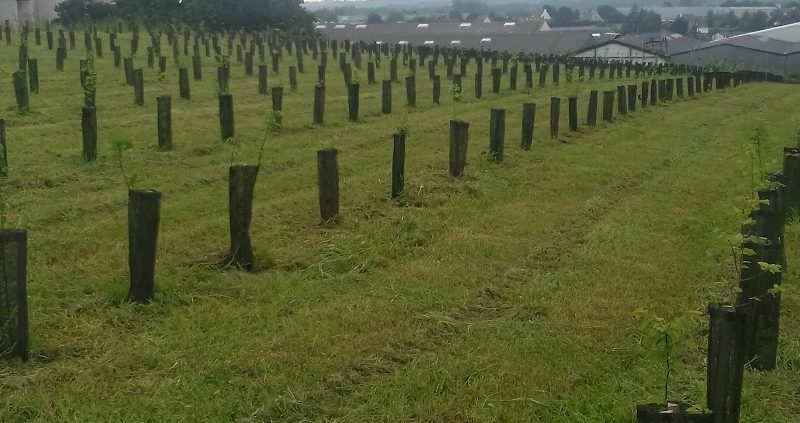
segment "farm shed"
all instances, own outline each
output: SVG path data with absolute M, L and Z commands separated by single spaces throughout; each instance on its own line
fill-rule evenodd
M 688 49 L 697 41 L 690 37 L 685 37 L 678 34 L 664 33 L 654 33 L 650 34 L 638 34 L 613 38 L 580 50 L 576 53 L 574 57 L 629 61 L 636 63 L 667 63 L 672 54 Z
M 674 63 L 694 65 L 704 65 L 715 63 L 734 65 L 745 70 L 764 71 L 787 76 L 796 73 L 800 73 L 800 29 L 800 23 L 791 24 L 749 33 L 734 36 L 706 43 L 696 48 L 691 48 L 675 54 L 671 57 Z

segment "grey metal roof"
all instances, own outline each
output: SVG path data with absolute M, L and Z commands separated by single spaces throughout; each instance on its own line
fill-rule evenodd
M 723 45 L 728 45 L 780 55 L 800 53 L 800 23 L 791 24 L 734 36 L 706 43 L 698 47 L 683 50 L 682 52 L 712 48 Z
M 645 33 L 643 34 L 633 34 L 620 37 L 615 41 L 634 47 L 642 48 L 646 51 L 664 56 L 669 56 L 676 53 L 697 47 L 703 43 L 703 42 L 693 37 L 670 33 Z M 654 41 L 659 41 L 663 41 L 659 44 L 652 43 Z
M 421 28 L 415 23 L 375 24 L 359 28 L 354 25 L 347 25 L 338 29 L 332 24 L 323 24 L 328 27 L 317 29 L 324 35 L 331 39 L 371 42 L 379 41 L 389 43 L 407 42 L 412 45 L 437 45 L 443 47 L 451 47 L 499 50 L 518 52 L 549 54 L 562 54 L 573 53 L 592 45 L 614 38 L 616 34 L 598 33 L 596 28 L 582 30 L 576 29 L 563 30 L 538 31 L 539 22 L 520 22 L 513 26 L 507 26 L 502 23 L 489 23 L 473 22 L 468 28 L 457 23 L 430 23 L 427 28 Z

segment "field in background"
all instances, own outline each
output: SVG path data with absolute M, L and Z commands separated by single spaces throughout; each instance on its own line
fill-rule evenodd
M 316 65 L 308 56 L 297 93 L 289 93 L 286 65 L 268 83 L 286 86 L 282 132 L 268 140 L 256 189 L 252 233 L 259 271 L 253 274 L 222 270 L 215 265 L 228 247 L 227 176 L 233 148 L 220 142 L 214 63 L 204 56 L 204 80 L 192 82 L 192 101 L 178 100 L 177 70 L 171 60 L 163 82 L 141 54 L 135 60 L 145 71 L 145 107 L 136 107 L 122 68 L 114 68 L 109 51 L 97 62 L 98 86 L 99 157 L 94 165 L 81 162 L 79 52 L 71 51 L 63 73 L 56 73 L 54 53 L 32 45 L 30 56 L 39 58 L 41 93 L 31 95 L 31 112 L 20 117 L 15 110 L 10 73 L 17 68 L 17 49 L 0 43 L 0 112 L 7 122 L 10 177 L 3 186 L 8 226 L 29 229 L 29 281 L 32 357 L 30 363 L 0 362 L 1 421 L 521 421 L 572 422 L 631 421 L 635 404 L 660 400 L 663 367 L 653 352 L 641 346 L 633 314 L 640 307 L 668 316 L 703 307 L 710 301 L 731 299 L 732 262 L 726 238 L 739 230 L 734 204 L 749 189 L 749 165 L 742 148 L 758 124 L 768 129 L 763 156 L 777 168 L 782 146 L 794 144 L 800 91 L 795 86 L 760 83 L 649 108 L 609 124 L 568 134 L 565 97 L 579 96 L 579 121 L 583 124 L 589 89 L 613 89 L 619 81 L 583 82 L 492 96 L 487 65 L 483 100 L 472 99 L 472 70 L 464 80 L 463 102 L 454 107 L 443 75 L 441 106 L 433 106 L 425 67 L 418 71 L 417 109 L 406 112 L 403 83 L 394 84 L 395 114 L 380 115 L 380 85 L 368 86 L 362 73 L 361 123 L 347 123 L 346 92 L 334 57 L 329 58 L 326 126 L 310 126 Z M 772 373 L 746 373 L 743 412 L 747 422 L 795 422 L 800 414 L 800 346 L 796 263 L 800 257 L 800 230 L 787 226 L 788 273 L 784 277 L 779 368 Z M 130 172 L 138 174 L 136 186 L 164 192 L 154 304 L 145 307 L 123 302 L 127 287 L 127 192 L 110 152 L 110 141 L 122 137 L 131 139 L 135 148 L 125 156 Z M 231 74 L 238 144 L 233 161 L 254 163 L 270 104 L 234 57 Z M 336 225 L 321 225 L 317 212 L 316 149 L 338 147 L 343 211 Z M 672 391 L 690 403 L 704 404 L 705 328 L 698 326 Z M 447 177 L 448 122 L 454 115 L 471 123 L 467 171 L 461 179 Z M 407 126 L 406 195 L 398 201 L 388 199 L 392 131 Z M 508 108 L 505 161 L 500 165 L 487 160 L 489 108 Z M 155 94 L 173 94 L 174 151 L 157 152 Z M 537 102 L 536 138 L 531 152 L 517 149 L 522 102 Z M 549 98 L 562 96 L 561 143 L 549 140 Z

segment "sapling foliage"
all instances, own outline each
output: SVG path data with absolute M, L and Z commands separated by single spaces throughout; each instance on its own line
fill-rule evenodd
M 131 140 L 124 137 L 114 137 L 111 142 L 111 149 L 114 160 L 117 164 L 118 169 L 128 189 L 131 190 L 138 178 L 137 174 L 128 175 L 125 166 L 125 153 L 133 147 Z
M 452 87 L 453 109 L 453 114 L 455 119 L 457 117 L 456 104 L 461 102 L 462 100 L 462 89 L 461 84 L 454 84 Z
M 746 227 L 755 223 L 751 214 L 760 207 L 770 205 L 769 200 L 759 198 L 757 193 L 761 190 L 777 189 L 782 186 L 779 182 L 766 180 L 766 167 L 773 164 L 765 165 L 762 156 L 762 147 L 766 140 L 766 132 L 763 125 L 758 125 L 743 146 L 744 156 L 747 162 L 746 166 L 750 184 L 749 192 L 739 198 L 735 209 L 740 219 L 740 225 Z M 754 256 L 757 252 L 745 245 L 763 245 L 767 240 L 753 235 L 745 235 L 738 233 L 731 237 L 729 241 L 735 271 L 739 277 L 743 270 L 742 258 L 746 256 Z M 781 264 L 758 262 L 762 271 L 767 271 L 774 274 L 781 272 Z M 739 290 L 738 286 L 733 289 L 738 294 Z
M 86 58 L 84 64 L 84 69 L 83 69 L 85 76 L 83 88 L 84 94 L 84 105 L 87 107 L 95 107 L 95 105 L 97 77 L 94 68 L 94 54 L 91 52 L 87 52 Z
M 691 311 L 681 314 L 674 318 L 668 319 L 654 314 L 644 309 L 640 309 L 634 312 L 639 323 L 642 336 L 642 344 L 653 348 L 659 360 L 663 361 L 665 374 L 664 381 L 664 405 L 668 405 L 669 397 L 670 379 L 676 368 L 675 356 L 686 344 L 691 332 L 702 313 L 698 311 Z
M 267 141 L 270 135 L 273 135 L 281 131 L 282 127 L 282 115 L 281 111 L 276 110 L 272 110 L 267 113 L 266 122 L 266 128 L 261 141 L 259 149 L 257 165 L 260 166 L 262 161 L 263 153 Z M 235 165 L 235 154 L 238 143 L 235 138 L 228 141 L 231 146 L 231 166 Z

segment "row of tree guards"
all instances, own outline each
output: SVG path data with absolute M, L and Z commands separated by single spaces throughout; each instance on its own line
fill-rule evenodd
M 747 362 L 753 370 L 770 371 L 776 367 L 778 352 L 778 333 L 781 293 L 776 289 L 781 283 L 786 267 L 784 248 L 785 223 L 791 212 L 800 213 L 800 147 L 786 147 L 784 151 L 782 170 L 769 174 L 769 180 L 775 184 L 758 192 L 759 205 L 751 212 L 751 222 L 742 227 L 742 240 L 739 284 L 740 292 L 734 304 L 710 304 L 708 308 L 709 320 L 707 362 L 707 411 L 700 413 L 689 411 L 685 404 L 649 404 L 637 406 L 637 421 L 641 423 L 656 422 L 701 422 L 730 423 L 739 421 L 744 368 Z M 18 229 L 0 230 L 0 329 L 0 354 L 28 360 L 28 322 L 26 284 L 27 264 L 27 231 Z M 128 215 L 129 233 L 130 300 L 140 302 L 151 302 L 154 292 L 155 259 L 159 224 L 161 193 L 153 190 L 130 190 Z M 229 201 L 231 248 L 230 263 L 248 270 L 253 268 L 254 262 L 249 230 L 251 220 L 254 188 L 259 167 L 254 165 L 236 165 L 229 168 Z M 317 152 L 320 214 L 324 220 L 335 219 L 339 208 L 339 182 L 337 150 L 329 148 Z M 402 195 L 406 133 L 398 133 L 393 135 L 392 182 L 391 192 L 393 197 Z M 462 174 L 467 143 L 452 143 L 452 139 L 463 139 L 459 132 L 469 127 L 467 123 L 453 120 L 451 127 L 450 174 Z M 490 116 L 490 150 L 498 161 L 502 160 L 505 110 L 493 109 Z M 5 146 L 5 124 L 0 120 L 0 140 Z M 529 102 L 523 107 L 530 111 L 532 106 Z M 780 265 L 778 272 L 773 265 Z
M 718 90 L 750 81 L 748 77 L 734 78 L 724 74 L 712 73 L 699 78 L 692 77 L 645 81 L 641 83 L 641 93 L 637 84 L 618 86 L 616 90 L 603 91 L 602 120 L 608 122 L 613 120 L 615 99 L 616 96 L 616 113 L 623 116 L 635 110 L 639 101 L 642 108 L 672 100 L 676 95 L 679 99 L 684 97 L 684 82 L 686 83 L 688 96 L 710 90 L 715 85 Z M 172 149 L 171 118 L 171 100 L 169 96 L 158 96 L 157 101 L 158 137 L 158 147 L 162 150 Z M 221 93 L 218 97 L 218 110 L 220 126 L 220 135 L 223 140 L 235 139 L 234 99 L 231 93 Z M 97 127 L 95 108 L 87 106 L 84 110 L 83 120 L 84 138 L 84 159 L 91 162 L 96 156 Z M 535 118 L 535 105 L 529 104 L 523 107 L 523 148 L 528 149 L 533 139 L 533 126 Z M 317 85 L 314 91 L 313 114 L 313 124 L 322 125 L 325 120 L 325 86 Z M 360 118 L 359 84 L 350 84 L 348 91 L 348 119 L 356 123 Z M 559 133 L 561 108 L 561 97 L 552 97 L 550 107 L 550 134 L 552 139 L 558 139 Z M 593 126 L 597 125 L 598 93 L 595 89 L 589 93 L 586 125 Z M 578 130 L 578 97 L 568 97 L 568 126 L 571 131 Z M 273 87 L 272 92 L 272 112 L 283 113 L 283 87 Z M 383 113 L 391 113 L 391 83 L 387 81 L 384 85 L 381 109 Z M 414 99 L 415 84 L 407 84 L 407 91 L 411 93 L 409 99 Z M 498 159 L 502 161 L 502 153 Z
M 681 65 L 645 64 L 552 56 L 512 54 L 508 52 L 490 52 L 421 46 L 355 43 L 313 38 L 283 39 L 273 34 L 256 32 L 247 34 L 236 32 L 221 34 L 193 33 L 186 29 L 183 34 L 183 55 L 188 57 L 190 41 L 193 37 L 192 73 L 195 80 L 202 79 L 201 45 L 205 47 L 206 56 L 211 56 L 210 39 L 218 66 L 217 79 L 221 93 L 229 91 L 230 58 L 235 48 L 237 62 L 244 63 L 245 75 L 252 75 L 256 50 L 260 61 L 271 58 L 273 73 L 279 73 L 279 65 L 285 54 L 295 56 L 296 63 L 289 67 L 289 84 L 293 92 L 297 87 L 297 73 L 304 73 L 304 55 L 311 51 L 313 60 L 318 61 L 318 83 L 324 91 L 329 49 L 338 59 L 344 82 L 349 87 L 353 84 L 352 67 L 361 68 L 363 51 L 368 55 L 367 73 L 369 84 L 376 83 L 375 69 L 381 67 L 382 57 L 389 58 L 389 80 L 397 82 L 399 57 L 409 74 L 406 78 L 407 104 L 412 107 L 416 105 L 415 77 L 418 66 L 423 66 L 427 60 L 429 77 L 433 80 L 434 104 L 439 102 L 441 84 L 435 70 L 441 60 L 445 63 L 448 78 L 460 87 L 462 78 L 467 76 L 470 63 L 475 62 L 475 98 L 482 97 L 483 63 L 491 63 L 492 93 L 501 92 L 501 75 L 509 74 L 508 89 L 517 90 L 518 66 L 522 64 L 526 88 L 533 88 L 534 70 L 539 73 L 538 85 L 543 88 L 550 72 L 553 85 L 559 85 L 562 68 L 566 82 L 571 82 L 576 71 L 579 79 L 583 79 L 588 72 L 588 79 L 603 78 L 625 77 L 683 73 L 690 73 L 698 77 L 702 74 L 702 69 Z M 140 69 L 134 69 L 133 57 L 139 49 L 139 29 L 134 25 L 131 35 L 130 56 L 123 58 L 117 32 L 108 30 L 108 46 L 113 53 L 115 67 L 124 67 L 126 82 L 134 88 L 134 103 L 144 105 L 144 79 Z M 38 92 L 38 64 L 35 59 L 28 59 L 28 36 L 31 27 L 25 24 L 20 35 L 19 57 L 20 69 L 13 77 L 18 106 L 23 113 L 29 109 L 29 97 L 26 91 L 26 72 L 32 92 Z M 173 51 L 174 62 L 178 64 L 179 90 L 181 98 L 190 99 L 189 71 L 182 63 L 179 46 L 179 34 L 167 31 L 167 36 Z M 166 72 L 167 57 L 162 55 L 161 33 L 150 32 L 151 46 L 147 47 L 147 66 L 153 68 L 158 57 L 159 72 Z M 101 59 L 103 43 L 95 27 L 84 32 L 85 47 L 94 59 Z M 59 46 L 56 50 L 56 68 L 63 71 L 63 61 L 68 57 L 65 33 L 62 28 L 59 32 Z M 258 64 L 259 94 L 267 94 L 267 64 Z M 752 73 L 747 79 L 780 80 L 779 76 L 763 73 Z M 94 72 L 93 66 L 86 70 L 86 60 L 81 61 L 81 74 Z M 69 31 L 70 49 L 74 49 L 75 31 Z M 226 40 L 228 47 L 227 56 L 222 56 L 222 44 Z M 744 78 L 749 72 L 735 73 L 731 78 Z M 453 72 L 459 62 L 460 73 Z
M 154 190 L 131 190 L 129 196 L 129 231 L 130 299 L 139 302 L 150 302 L 154 293 L 155 257 L 158 234 L 161 194 Z M 229 169 L 230 264 L 246 270 L 253 270 L 254 260 L 249 230 L 251 219 L 254 189 L 259 168 L 257 165 L 234 165 Z M 319 150 L 317 154 L 320 217 L 325 221 L 333 221 L 339 213 L 339 177 L 336 148 Z M 452 119 L 450 128 L 449 174 L 456 177 L 462 174 L 466 165 L 469 123 Z M 637 85 L 618 86 L 617 91 L 604 91 L 603 120 L 612 121 L 614 95 L 618 95 L 617 110 L 622 116 L 636 108 Z M 677 92 L 682 94 L 683 78 L 642 82 L 641 107 L 672 99 L 671 87 L 678 87 Z M 391 191 L 392 198 L 402 195 L 405 175 L 405 155 L 406 133 L 398 133 L 393 136 Z M 503 162 L 506 126 L 506 110 L 492 109 L 490 115 L 489 153 L 497 162 Z M 172 147 L 171 125 L 171 100 L 169 96 L 157 97 L 158 145 L 160 149 L 168 149 Z M 520 147 L 526 151 L 533 145 L 536 104 L 524 103 Z M 234 137 L 232 95 L 220 94 L 220 122 L 224 141 Z M 84 126 L 84 158 L 91 161 L 96 155 L 96 124 Z M 554 96 L 551 100 L 551 138 L 557 138 L 560 99 Z M 15 287 L 14 292 L 24 292 L 25 270 L 16 271 L 22 278 L 4 280 L 4 296 L 8 298 L 9 287 Z M 597 91 L 591 91 L 589 98 L 587 125 L 595 125 L 597 110 Z M 577 97 L 569 97 L 569 121 L 571 130 L 577 129 Z M 711 81 L 698 85 L 699 80 L 689 77 L 686 81 L 692 95 L 711 88 Z M 0 140 L 5 154 L 6 137 L 4 121 L 0 121 Z M 717 81 L 718 88 L 726 88 L 730 80 L 724 78 Z M 7 173 L 7 157 L 2 156 L 2 172 Z M 84 114 L 94 112 L 94 108 L 84 108 Z M 22 327 L 24 322 L 20 319 L 13 327 Z M 83 119 L 85 123 L 94 121 L 91 117 Z M 13 316 L 6 309 L 5 318 Z M 9 240 L 25 239 L 12 236 Z M 24 309 L 24 303 L 14 309 Z
M 757 192 L 760 199 L 767 200 L 752 212 L 753 223 L 743 228 L 742 250 L 753 253 L 741 256 L 740 293 L 734 305 L 709 304 L 707 406 L 710 412 L 691 415 L 681 403 L 665 411 L 663 404 L 637 406 L 638 422 L 738 422 L 744 365 L 750 362 L 753 369 L 768 371 L 776 367 L 780 302 L 781 272 L 760 263 L 786 264 L 783 247 L 784 225 L 789 210 L 800 211 L 800 148 L 786 148 L 782 171 L 769 176 L 778 186 Z M 723 89 L 749 81 L 780 80 L 774 75 L 750 72 L 704 73 L 699 70 L 588 61 L 563 63 L 563 58 L 533 56 L 522 59 L 526 86 L 533 86 L 533 62 L 542 87 L 552 66 L 553 83 L 559 83 L 562 64 L 568 81 L 577 62 L 579 78 L 587 68 L 591 79 L 597 67 L 601 78 L 632 71 L 648 75 L 687 71 L 693 76 L 649 80 L 636 84 L 620 85 L 602 93 L 602 120 L 612 122 L 615 111 L 620 116 L 685 95 L 693 96 L 715 88 Z M 372 59 L 368 64 L 369 83 L 374 82 L 374 73 L 382 55 L 390 58 L 390 78 L 382 82 L 381 112 L 392 113 L 392 81 L 397 80 L 397 62 L 400 55 L 412 73 L 406 77 L 406 99 L 408 106 L 416 106 L 416 65 L 428 62 L 435 104 L 441 96 L 441 78 L 435 74 L 436 63 L 442 56 L 454 86 L 459 88 L 471 57 L 476 63 L 475 98 L 482 97 L 482 63 L 492 61 L 492 91 L 499 94 L 502 75 L 509 71 L 509 89 L 516 89 L 517 64 L 511 55 L 470 51 L 418 49 L 414 57 L 410 46 L 345 43 L 338 57 L 348 91 L 348 116 L 353 122 L 359 119 L 359 83 L 352 81 L 352 70 L 344 53 L 349 51 L 353 66 L 360 67 L 362 50 Z M 27 265 L 27 231 L 17 229 L 0 230 L 0 355 L 28 360 Z M 133 190 L 129 190 L 128 215 L 130 301 L 145 303 L 153 300 L 155 288 L 155 266 L 162 194 L 155 190 Z M 230 250 L 226 264 L 251 271 L 256 266 L 250 232 L 254 192 L 259 165 L 234 165 L 229 168 L 229 202 Z M 328 148 L 317 151 L 318 199 L 320 216 L 325 222 L 334 222 L 339 212 L 339 175 L 336 149 Z M 81 83 L 86 90 L 82 117 L 84 161 L 95 161 L 97 150 L 97 128 L 92 67 L 88 60 L 81 67 Z M 297 52 L 311 50 L 316 61 L 319 46 L 318 84 L 314 88 L 314 124 L 324 124 L 326 48 L 330 47 L 336 56 L 339 43 L 303 41 L 294 45 Z M 455 177 L 462 175 L 466 166 L 469 123 L 455 119 L 450 121 L 448 173 Z M 38 92 L 38 62 L 20 47 L 20 70 L 12 76 L 19 109 L 28 109 L 28 91 Z M 218 66 L 220 134 L 223 141 L 235 138 L 232 94 L 228 93 L 229 63 Z M 391 195 L 394 199 L 404 193 L 406 132 L 393 134 L 391 173 Z M 506 109 L 491 109 L 489 119 L 489 155 L 499 163 L 505 159 Z M 158 148 L 164 150 L 172 149 L 171 97 L 160 95 L 157 99 Z M 135 103 L 144 104 L 142 69 L 134 69 L 132 58 L 122 60 L 115 33 L 109 33 L 116 64 L 123 63 L 127 82 L 134 87 Z M 533 145 L 536 103 L 523 103 L 520 147 L 526 151 Z M 550 138 L 559 138 L 561 97 L 550 98 Z M 259 35 L 254 33 L 244 58 L 246 75 L 252 74 L 253 51 L 265 49 Z M 281 45 L 277 38 L 268 43 L 275 73 L 284 49 L 291 56 L 292 42 Z M 586 125 L 593 126 L 597 123 L 599 91 L 589 92 Z M 5 122 L 0 119 L 0 175 L 8 174 Z M 571 131 L 578 130 L 578 97 L 567 97 L 568 125 Z M 155 40 L 148 50 L 148 64 L 153 67 L 157 56 L 161 70 L 165 70 L 167 59 L 159 54 L 161 44 Z M 188 69 L 180 67 L 180 96 L 189 99 Z M 272 110 L 282 111 L 283 87 L 272 87 Z M 65 43 L 58 41 L 56 68 L 61 70 L 67 56 Z M 96 57 L 102 57 L 101 46 L 95 30 L 94 37 L 86 36 L 87 48 L 94 48 Z M 259 65 L 259 93 L 267 94 L 266 65 Z M 296 72 L 303 72 L 301 54 L 296 54 L 297 66 L 290 67 L 290 79 L 296 81 Z M 209 56 L 208 38 L 195 34 L 195 54 L 202 42 Z M 249 40 L 241 33 L 236 60 Z M 193 65 L 193 78 L 202 79 L 201 65 Z M 177 58 L 178 34 L 169 37 Z M 219 36 L 211 35 L 215 52 L 219 51 Z M 461 73 L 452 71 L 460 57 Z M 6 24 L 5 39 L 10 43 L 11 35 Z M 131 48 L 134 52 L 139 38 L 132 39 Z M 227 36 L 230 53 L 234 37 Z M 184 52 L 190 36 L 184 33 Z M 70 31 L 70 46 L 74 49 L 74 38 Z M 200 63 L 196 53 L 192 63 Z
M 662 404 L 641 405 L 637 407 L 638 422 L 697 422 L 734 423 L 739 422 L 745 365 L 755 371 L 770 371 L 776 369 L 778 354 L 781 293 L 779 288 L 787 266 L 784 247 L 785 224 L 789 215 L 800 212 L 800 147 L 785 147 L 783 154 L 782 170 L 768 174 L 769 187 L 757 191 L 758 204 L 750 214 L 750 221 L 742 227 L 739 268 L 739 292 L 734 304 L 709 304 L 707 311 L 709 316 L 707 364 L 707 413 L 690 413 L 684 404 L 676 404 L 677 408 L 667 415 Z

